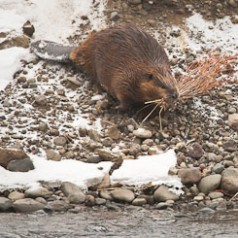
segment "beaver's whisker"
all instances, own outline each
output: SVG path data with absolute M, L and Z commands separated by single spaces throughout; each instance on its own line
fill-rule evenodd
M 157 107 L 161 105 L 157 104 L 155 106 L 151 111 L 143 120 L 141 123 L 142 126 L 143 124 L 152 114 L 157 108 Z
M 164 107 L 161 107 L 160 111 L 159 112 L 159 119 L 160 131 L 163 131 L 162 120 L 161 114 L 164 109 Z
M 147 108 L 151 106 L 150 104 L 143 106 L 141 109 L 136 112 L 136 116 L 137 115 L 142 111 Z
M 157 103 L 157 104 L 163 101 L 163 99 L 157 99 L 155 100 L 147 101 L 143 104 L 148 104 Z

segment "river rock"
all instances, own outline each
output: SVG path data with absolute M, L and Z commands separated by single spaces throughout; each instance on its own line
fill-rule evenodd
M 178 171 L 178 175 L 181 179 L 181 182 L 184 184 L 194 184 L 198 183 L 201 179 L 202 175 L 200 169 L 198 168 L 184 168 L 186 169 L 181 169 Z
M 106 190 L 101 190 L 99 194 L 100 194 L 101 197 L 107 200 L 113 200 L 113 198 L 110 191 Z
M 34 166 L 32 162 L 29 158 L 25 158 L 27 159 L 15 160 L 11 160 L 8 164 L 7 168 L 9 171 L 18 172 L 27 172 L 34 169 Z
M 152 132 L 149 130 L 142 128 L 138 128 L 138 129 L 133 131 L 133 135 L 139 138 L 144 139 L 148 139 L 152 137 Z
M 115 126 L 111 126 L 113 127 L 110 127 L 106 133 L 106 135 L 112 139 L 116 140 L 120 139 L 121 135 L 121 133 L 119 129 Z
M 50 197 L 53 193 L 47 189 L 42 187 L 38 187 L 40 188 L 31 188 L 26 190 L 25 193 L 25 197 L 34 198 L 41 197 L 46 198 Z
M 164 185 L 161 185 L 154 193 L 154 200 L 157 202 L 164 202 L 168 200 L 172 200 L 175 201 L 179 199 L 179 196 L 176 194 L 170 191 L 168 187 Z
M 96 200 L 94 196 L 90 194 L 86 195 L 85 201 L 85 205 L 90 206 L 94 206 L 96 204 Z
M 238 131 L 238 113 L 234 113 L 236 114 L 232 114 L 228 116 L 228 124 L 233 130 Z
M 58 136 L 60 137 L 56 137 L 54 140 L 54 144 L 58 146 L 65 146 L 67 142 L 66 138 L 62 136 Z
M 18 36 L 12 37 L 8 39 L 7 39 L 0 43 L 0 50 L 9 48 L 13 47 L 17 47 L 28 48 L 29 46 L 30 41 L 28 37 L 24 35 L 20 36 Z
M 137 5 L 142 3 L 142 0 L 128 0 L 128 3 L 132 4 Z
M 61 159 L 61 155 L 56 151 L 51 149 L 47 149 L 49 150 L 46 150 L 46 155 L 48 160 L 60 161 Z
M 111 194 L 113 198 L 114 199 L 118 201 L 124 202 L 128 202 L 128 203 L 133 201 L 135 197 L 134 193 L 131 190 L 122 188 L 118 188 L 114 189 L 111 193 Z
M 23 198 L 25 199 L 20 199 L 15 201 L 13 204 L 13 208 L 14 208 L 16 212 L 29 213 L 39 210 L 45 209 L 44 208 L 44 204 L 41 203 L 31 198 Z
M 200 183 L 198 185 L 199 190 L 205 194 L 208 194 L 209 192 L 214 190 L 218 188 L 220 184 L 221 180 L 221 176 L 220 174 L 216 174 L 214 175 L 210 175 L 201 179 Z
M 28 36 L 31 37 L 32 37 L 33 33 L 34 35 L 35 29 L 33 25 L 32 25 L 30 21 L 26 21 L 23 26 L 23 33 Z
M 238 168 L 226 168 L 222 173 L 221 188 L 229 193 L 237 193 L 238 191 Z
M 104 161 L 111 161 L 116 158 L 114 154 L 111 152 L 107 150 L 103 149 L 97 149 L 97 152 L 100 158 Z
M 224 151 L 225 150 L 229 152 L 233 152 L 237 151 L 238 147 L 237 149 L 237 142 L 234 140 L 230 140 L 226 142 L 223 144 Z
M 132 201 L 132 205 L 137 206 L 141 206 L 146 204 L 147 202 L 145 198 L 136 198 Z
M 35 97 L 35 102 L 37 105 L 44 106 L 47 104 L 47 97 L 44 95 L 39 95 Z
M 25 198 L 25 197 L 24 193 L 16 191 L 12 191 L 14 192 L 11 192 L 8 196 L 9 199 L 14 201 L 17 200 Z
M 46 211 L 64 212 L 71 208 L 71 205 L 65 201 L 61 200 L 57 200 L 49 202 L 48 203 L 45 208 Z
M 25 152 L 21 149 L 17 148 L 0 148 L 0 166 L 4 166 L 2 167 L 6 168 L 8 164 L 11 160 L 20 160 L 24 159 L 29 158 Z
M 213 191 L 215 192 L 211 192 L 207 195 L 212 199 L 223 198 L 224 196 L 225 195 L 221 192 L 219 192 Z
M 216 163 L 212 169 L 213 172 L 217 174 L 220 174 L 224 169 L 224 165 L 220 164 L 222 163 L 217 163 L 217 165 Z
M 193 157 L 191 158 L 197 159 L 201 158 L 203 156 L 204 152 L 201 145 L 199 143 L 195 143 L 193 144 L 187 148 L 187 152 L 188 156 Z
M 85 201 L 86 197 L 84 193 L 82 191 L 78 186 L 72 183 L 68 182 L 63 182 L 60 188 L 61 190 L 71 203 L 77 204 L 82 203 Z
M 105 205 L 107 201 L 107 200 L 103 198 L 96 198 L 95 200 L 95 204 L 98 205 Z
M 12 207 L 12 203 L 10 199 L 4 197 L 0 197 L 0 212 L 4 212 L 7 211 Z

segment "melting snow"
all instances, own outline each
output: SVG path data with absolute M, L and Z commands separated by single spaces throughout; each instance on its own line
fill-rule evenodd
M 0 191 L 3 191 L 7 189 L 15 189 L 30 188 L 40 186 L 39 181 L 58 182 L 63 182 L 68 181 L 76 184 L 80 187 L 85 190 L 89 187 L 100 183 L 105 175 L 108 173 L 112 165 L 112 162 L 101 162 L 97 164 L 83 162 L 71 159 L 59 161 L 53 161 L 34 155 L 30 155 L 35 167 L 35 169 L 28 172 L 12 172 L 7 170 L 0 166 Z M 111 176 L 112 183 L 118 183 L 124 185 L 133 185 L 138 186 L 150 183 L 155 184 L 166 184 L 175 188 L 181 189 L 182 185 L 178 177 L 168 175 L 169 168 L 176 165 L 177 159 L 174 151 L 172 150 L 165 153 L 151 156 L 141 156 L 136 160 L 124 160 L 122 166 L 117 170 L 115 170 Z M 176 190 L 179 191 L 181 194 L 181 190 Z
M 16 71 L 20 69 L 22 64 L 21 61 L 22 60 L 30 60 L 32 56 L 30 54 L 28 49 L 21 48 L 17 47 L 13 47 L 8 49 L 0 50 L 0 65 L 1 73 L 0 86 L 0 90 L 2 90 L 6 87 L 8 83 L 12 81 L 13 76 Z

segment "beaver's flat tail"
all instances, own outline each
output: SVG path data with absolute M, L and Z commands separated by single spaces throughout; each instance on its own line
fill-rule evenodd
M 76 47 L 71 46 L 67 46 L 59 44 L 54 42 L 42 40 L 38 40 L 40 41 L 33 42 L 31 45 L 31 48 L 34 53 L 39 57 L 43 59 L 48 60 L 65 63 L 67 63 L 71 62 L 70 58 L 70 54 Z

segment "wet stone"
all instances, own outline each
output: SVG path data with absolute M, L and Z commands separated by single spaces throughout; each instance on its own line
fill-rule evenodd
M 10 199 L 4 197 L 0 197 L 0 212 L 4 212 L 7 211 L 12 207 L 12 203 Z
M 18 172 L 29 172 L 27 171 L 33 170 L 35 169 L 33 164 L 31 160 L 27 158 L 26 159 L 16 160 L 11 160 L 8 164 L 7 168 L 9 171 Z
M 44 209 L 44 204 L 41 203 L 31 198 L 23 198 L 25 199 L 20 199 L 15 201 L 13 204 L 13 208 L 14 208 L 16 212 L 28 213 L 33 212 L 35 211 Z
M 202 178 L 202 179 L 198 185 L 199 190 L 205 194 L 208 194 L 209 192 L 214 190 L 218 188 L 220 184 L 221 180 L 221 176 L 220 174 L 216 174 L 214 175 L 210 175 L 206 177 Z
M 135 197 L 134 193 L 131 190 L 120 188 L 113 190 L 111 193 L 112 196 L 115 200 L 123 202 L 128 202 L 128 203 L 133 201 Z
M 60 200 L 56 200 L 54 201 L 48 202 L 47 206 L 45 208 L 46 211 L 53 211 L 60 212 L 64 212 L 71 208 L 70 204 L 65 201 Z

